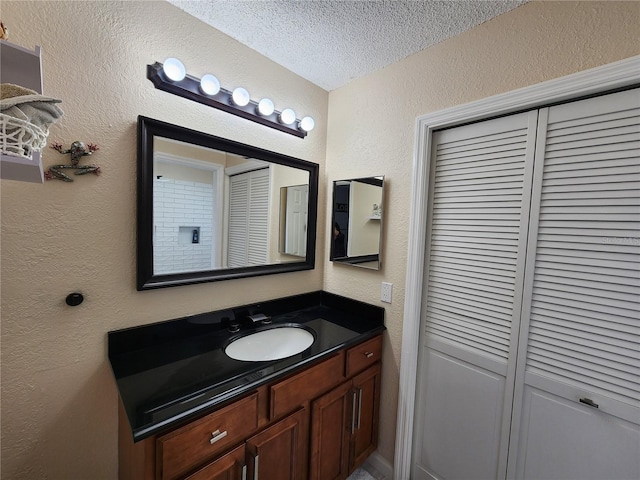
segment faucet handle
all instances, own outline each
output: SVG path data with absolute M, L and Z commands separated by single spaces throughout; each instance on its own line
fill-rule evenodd
M 255 313 L 257 314 L 249 315 L 248 317 L 254 325 L 255 324 L 259 323 L 266 324 L 270 324 L 272 320 L 271 317 L 268 316 L 261 313 Z

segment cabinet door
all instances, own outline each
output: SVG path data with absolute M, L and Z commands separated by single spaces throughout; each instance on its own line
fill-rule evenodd
M 348 474 L 350 428 L 352 415 L 351 409 L 352 401 L 351 381 L 344 383 L 312 403 L 311 412 L 311 447 L 310 480 L 332 480 L 345 479 Z
M 184 479 L 186 480 L 246 480 L 245 445 L 243 444 L 226 454 L 189 476 Z
M 353 386 L 355 394 L 352 410 L 355 414 L 351 424 L 352 432 L 350 471 L 360 466 L 377 447 L 379 402 L 380 398 L 380 365 L 379 363 L 353 378 Z
M 308 447 L 307 437 L 304 433 L 306 420 L 305 416 L 307 411 L 305 409 L 301 409 L 247 440 L 246 445 L 247 450 L 248 478 L 255 480 L 298 480 L 306 478 L 306 451 Z

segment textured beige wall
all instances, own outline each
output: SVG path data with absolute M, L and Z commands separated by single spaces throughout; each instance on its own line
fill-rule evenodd
M 401 343 L 412 176 L 412 164 L 416 117 L 425 114 L 640 54 L 640 2 L 538 2 L 529 3 L 458 36 L 407 58 L 391 66 L 330 93 L 327 154 L 327 181 L 385 174 L 385 191 L 383 266 L 379 272 L 326 263 L 324 289 L 372 303 L 386 305 L 379 302 L 381 281 L 393 282 L 393 303 L 387 306 L 386 321 L 387 331 L 384 354 L 379 452 L 389 461 L 393 462 L 399 365 Z M 327 259 L 329 244 L 326 240 L 324 245 Z M 330 213 L 330 195 L 325 210 Z M 329 232 L 330 217 L 324 229 Z
M 0 17 L 10 30 L 10 41 L 28 47 L 43 46 L 44 93 L 63 100 L 64 117 L 51 128 L 50 140 L 60 140 L 67 146 L 74 140 L 99 143 L 100 149 L 90 160 L 102 167 L 103 175 L 78 177 L 74 183 L 51 181 L 41 185 L 1 181 L 2 348 L 2 479 L 114 480 L 117 476 L 117 392 L 107 363 L 107 331 L 322 288 L 324 244 L 318 244 L 316 270 L 142 292 L 135 291 L 136 116 L 148 116 L 321 164 L 320 202 L 325 203 L 324 171 L 328 93 L 164 2 L 42 2 L 1 1 Z M 287 105 L 316 118 L 316 129 L 304 140 L 155 89 L 146 76 L 146 65 L 176 55 L 196 77 L 212 71 L 228 89 L 242 84 L 256 98 L 269 95 L 280 109 Z M 86 302 L 72 309 L 63 302 L 67 293 L 83 291 Z M 48 148 L 44 155 L 45 166 L 69 159 Z M 324 237 L 324 210 L 320 209 L 319 236 Z

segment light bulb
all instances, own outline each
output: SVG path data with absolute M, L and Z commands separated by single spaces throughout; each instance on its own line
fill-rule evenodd
M 299 128 L 304 131 L 306 132 L 310 132 L 315 126 L 315 122 L 313 118 L 309 116 L 305 116 L 299 123 Z
M 294 111 L 292 109 L 288 108 L 283 110 L 280 114 L 280 122 L 286 125 L 290 125 L 294 123 L 296 119 L 296 115 Z
M 184 65 L 178 59 L 174 58 L 167 58 L 163 64 L 163 70 L 165 74 L 170 80 L 175 82 L 180 81 L 184 79 L 186 75 L 186 70 Z
M 258 109 L 258 113 L 263 116 L 267 116 L 272 115 L 275 109 L 273 101 L 267 98 L 264 98 L 259 101 L 257 109 Z
M 220 90 L 220 82 L 215 76 L 210 74 L 205 74 L 200 81 L 200 88 L 202 92 L 208 95 L 212 96 L 217 94 Z
M 237 87 L 237 88 L 233 90 L 232 96 L 232 100 L 235 105 L 243 107 L 247 105 L 250 101 L 250 97 L 249 92 L 245 89 L 241 87 Z

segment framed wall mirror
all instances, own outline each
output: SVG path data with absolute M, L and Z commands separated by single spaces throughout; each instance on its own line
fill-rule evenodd
M 315 247 L 319 166 L 313 163 L 145 117 L 139 116 L 138 122 L 137 237 L 137 289 L 141 290 L 311 269 L 315 267 Z
M 384 176 L 370 177 L 333 181 L 332 217 L 332 239 L 330 252 L 330 261 L 371 269 L 379 270 L 381 266 L 381 260 L 384 190 Z

